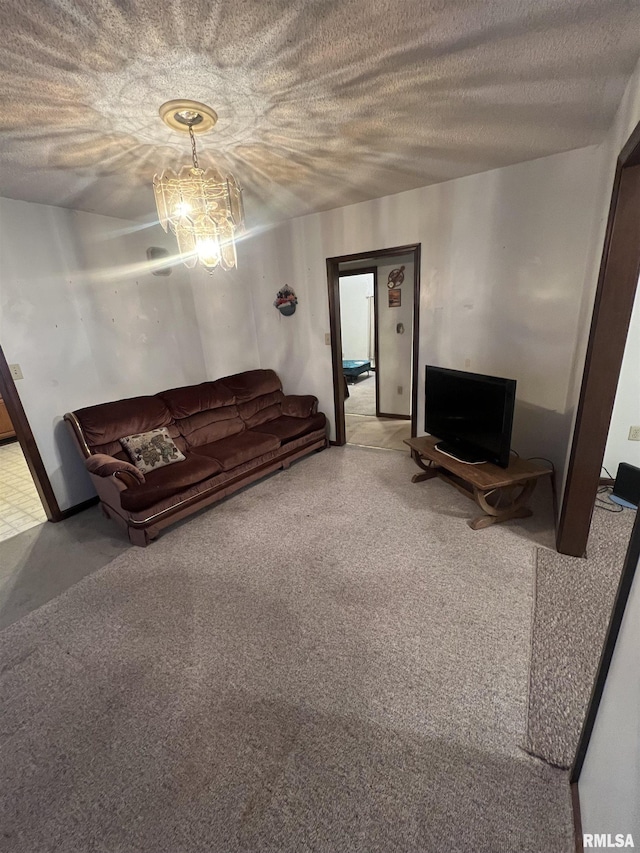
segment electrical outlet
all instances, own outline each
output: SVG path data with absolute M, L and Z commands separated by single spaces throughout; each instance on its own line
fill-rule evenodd
M 19 380 L 23 379 L 23 374 L 19 364 L 9 364 L 9 368 L 11 375 L 14 380 Z
M 402 385 L 398 385 L 397 387 L 397 391 L 398 395 L 402 395 L 403 393 L 403 387 Z
M 325 333 L 325 345 L 330 346 L 331 344 L 331 337 L 330 333 Z
M 628 440 L 635 441 L 640 441 L 640 426 L 631 426 L 629 431 Z

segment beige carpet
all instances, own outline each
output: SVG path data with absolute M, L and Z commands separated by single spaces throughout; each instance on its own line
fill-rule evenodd
M 526 747 L 532 753 L 557 766 L 568 768 L 572 765 L 596 674 L 636 512 L 628 509 L 615 514 L 596 508 L 591 526 L 586 559 L 570 557 L 545 548 L 538 549 L 536 572 L 536 602 L 532 641 L 529 706 Z
M 0 850 L 16 853 L 108 851 L 112 853 L 302 853 L 416 853 L 570 853 L 572 834 L 567 776 L 521 751 L 525 729 L 532 607 L 534 545 L 550 543 L 548 500 L 532 518 L 474 533 L 466 524 L 473 505 L 439 480 L 411 485 L 414 463 L 400 454 L 350 447 L 334 448 L 300 462 L 168 531 L 148 549 L 129 549 L 104 568 L 1 633 L 0 674 Z
M 361 378 L 348 385 L 349 397 L 345 399 L 344 405 L 346 414 L 352 414 L 367 415 L 375 417 L 376 413 L 376 400 L 375 375 L 372 371 L 368 377 L 364 373 Z

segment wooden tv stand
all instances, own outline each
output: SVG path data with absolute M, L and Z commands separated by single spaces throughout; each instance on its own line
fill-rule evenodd
M 435 446 L 441 440 L 433 436 L 422 436 L 403 440 L 411 448 L 414 461 L 424 471 L 411 477 L 414 483 L 437 477 L 452 485 L 468 497 L 474 500 L 482 511 L 482 515 L 467 522 L 472 529 L 477 530 L 514 518 L 524 518 L 533 514 L 526 504 L 534 490 L 538 478 L 552 474 L 552 467 L 540 465 L 515 457 L 506 470 L 491 463 L 477 465 L 465 464 L 438 451 Z

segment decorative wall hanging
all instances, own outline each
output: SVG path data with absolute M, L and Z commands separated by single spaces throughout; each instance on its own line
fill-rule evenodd
M 283 316 L 289 316 L 295 313 L 298 301 L 294 291 L 286 284 L 276 295 L 276 299 L 273 304 Z
M 202 170 L 198 162 L 194 133 L 203 133 L 212 128 L 218 119 L 214 109 L 198 102 L 185 100 L 171 100 L 162 105 L 159 110 L 161 118 L 171 129 L 188 133 L 191 141 L 193 166 L 184 165 L 177 174 L 171 169 L 166 169 L 159 175 L 154 176 L 153 185 L 160 224 L 166 232 L 169 227 L 176 236 L 179 250 L 187 267 L 194 267 L 199 261 L 210 273 L 219 265 L 224 269 L 230 269 L 237 266 L 235 237 L 244 231 L 244 213 L 241 186 L 232 174 L 223 175 L 215 166 Z
M 388 290 L 388 307 L 401 307 L 401 289 L 395 288 Z
M 404 280 L 404 273 L 405 267 L 404 265 L 399 268 L 396 268 L 391 271 L 388 276 L 387 287 L 390 289 L 395 288 L 399 288 L 402 284 Z

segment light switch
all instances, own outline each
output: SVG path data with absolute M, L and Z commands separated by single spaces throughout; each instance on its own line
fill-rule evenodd
M 11 375 L 14 380 L 19 380 L 23 379 L 23 374 L 21 368 L 19 364 L 9 364 L 9 368 Z
M 331 344 L 331 337 L 330 333 L 325 333 L 325 345 L 330 346 Z

